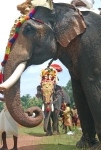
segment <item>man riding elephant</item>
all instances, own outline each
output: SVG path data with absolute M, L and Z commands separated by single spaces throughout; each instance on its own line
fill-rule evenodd
M 74 0 L 70 2 L 72 3 L 71 4 L 78 8 L 80 11 L 93 11 L 94 13 L 101 14 L 101 11 L 99 9 L 95 9 L 94 10 L 93 5 L 95 2 L 94 0 Z
M 67 3 L 70 4 L 74 5 L 76 7 L 81 11 L 93 11 L 94 13 L 101 14 L 101 11 L 98 9 L 94 9 L 93 6 L 94 2 L 95 4 L 94 0 L 68 0 Z M 66 3 L 66 1 L 64 0 L 55 0 L 52 2 L 59 3 Z

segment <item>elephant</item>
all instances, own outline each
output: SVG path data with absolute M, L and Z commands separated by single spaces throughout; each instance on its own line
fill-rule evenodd
M 37 86 L 37 92 L 36 96 L 37 98 L 41 98 L 43 100 L 43 104 L 44 108 L 43 107 L 44 119 L 44 131 L 45 131 L 47 136 L 50 135 L 54 134 L 58 134 L 60 133 L 59 131 L 59 127 L 58 120 L 60 113 L 61 108 L 62 110 L 62 105 L 65 103 L 70 103 L 70 98 L 69 96 L 64 89 L 60 86 L 56 84 L 54 87 L 54 91 L 52 95 L 53 101 L 53 102 L 50 106 L 51 108 L 53 103 L 53 112 L 50 108 L 51 111 L 48 112 L 47 110 L 47 106 L 46 102 L 43 97 L 43 92 L 42 94 L 41 87 L 42 89 L 41 85 Z M 51 124 L 51 118 L 52 120 L 52 127 Z M 67 131 L 65 131 L 66 132 L 67 134 Z M 64 129 L 66 130 L 66 128 Z
M 7 107 L 10 113 L 15 120 L 19 123 L 28 126 L 30 126 L 35 123 L 35 122 L 28 118 L 23 111 L 20 102 L 20 78 L 21 74 L 28 66 L 33 65 L 38 65 L 50 59 L 54 60 L 59 59 L 63 64 L 69 71 L 71 78 L 74 98 L 80 120 L 81 125 L 82 129 L 82 135 L 80 139 L 76 145 L 79 148 L 85 148 L 89 147 L 91 150 L 96 149 L 101 149 L 101 87 L 101 51 L 101 16 L 96 14 L 92 12 L 85 11 L 81 13 L 78 10 L 78 9 L 71 5 L 59 3 L 55 4 L 53 4 L 53 9 L 51 10 L 42 6 L 35 7 L 35 12 L 33 16 L 28 18 L 20 27 L 19 34 L 17 38 L 12 45 L 8 60 L 4 67 L 4 82 L 0 86 L 0 90 L 4 90 L 4 95 Z M 20 70 L 18 66 L 25 66 L 19 76 L 14 72 L 16 68 Z M 95 138 L 97 133 L 98 139 Z M 9 80 L 13 82 L 10 84 Z M 12 81 L 16 78 L 16 81 Z M 11 77 L 14 76 L 14 79 Z

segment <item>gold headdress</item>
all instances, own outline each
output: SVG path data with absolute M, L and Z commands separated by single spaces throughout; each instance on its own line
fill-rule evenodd
M 48 82 L 49 80 L 54 82 L 54 84 L 56 84 L 58 80 L 57 75 L 57 70 L 52 67 L 50 67 L 45 69 L 44 68 L 41 72 L 41 76 L 40 74 L 41 78 L 41 82 L 43 82 L 47 80 Z
M 52 94 L 54 91 L 54 86 L 57 82 L 57 70 L 52 67 L 48 67 L 50 68 L 43 69 L 41 72 L 41 76 L 40 74 L 41 78 L 41 86 L 42 88 L 41 89 L 43 93 L 43 99 L 46 101 L 44 102 L 49 104 L 50 103 L 52 99 L 51 98 Z

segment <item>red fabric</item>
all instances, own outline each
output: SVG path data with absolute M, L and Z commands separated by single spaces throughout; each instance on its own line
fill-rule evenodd
M 75 116 L 73 117 L 72 118 L 72 123 L 76 125 L 77 125 L 78 118 Z
M 46 112 L 50 112 L 50 107 L 48 106 L 47 105 Z
M 15 33 L 13 37 L 15 38 L 13 39 L 17 39 L 18 35 L 18 33 Z
M 2 83 L 3 79 L 3 75 L 4 74 L 0 73 L 0 85 Z
M 7 61 L 8 59 L 8 54 L 5 54 L 4 59 L 5 60 Z
M 21 26 L 21 22 L 18 22 L 16 25 L 16 27 L 20 27 Z
M 54 68 L 59 72 L 63 71 L 62 70 L 62 67 L 60 65 L 56 64 L 51 64 L 50 66 Z

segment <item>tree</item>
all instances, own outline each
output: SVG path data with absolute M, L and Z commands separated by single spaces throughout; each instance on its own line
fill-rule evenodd
M 67 87 L 63 87 L 66 92 L 67 92 L 70 97 L 71 103 L 71 105 L 74 105 L 74 100 L 72 87 L 71 80 L 69 80 L 66 86 Z
M 3 104 L 4 103 L 0 101 L 0 111 L 4 108 Z
M 21 97 L 21 101 L 23 109 L 26 110 L 28 108 L 29 102 L 29 101 L 31 98 L 30 94 L 26 94 L 26 95 Z
M 30 94 L 26 94 L 26 95 L 21 97 L 21 99 L 23 102 L 27 102 L 31 97 Z
M 37 106 L 41 108 L 42 108 L 42 100 L 37 98 L 38 97 L 32 97 L 28 94 L 25 94 L 27 95 L 23 95 L 21 98 L 21 101 L 23 109 L 26 110 L 30 107 Z

